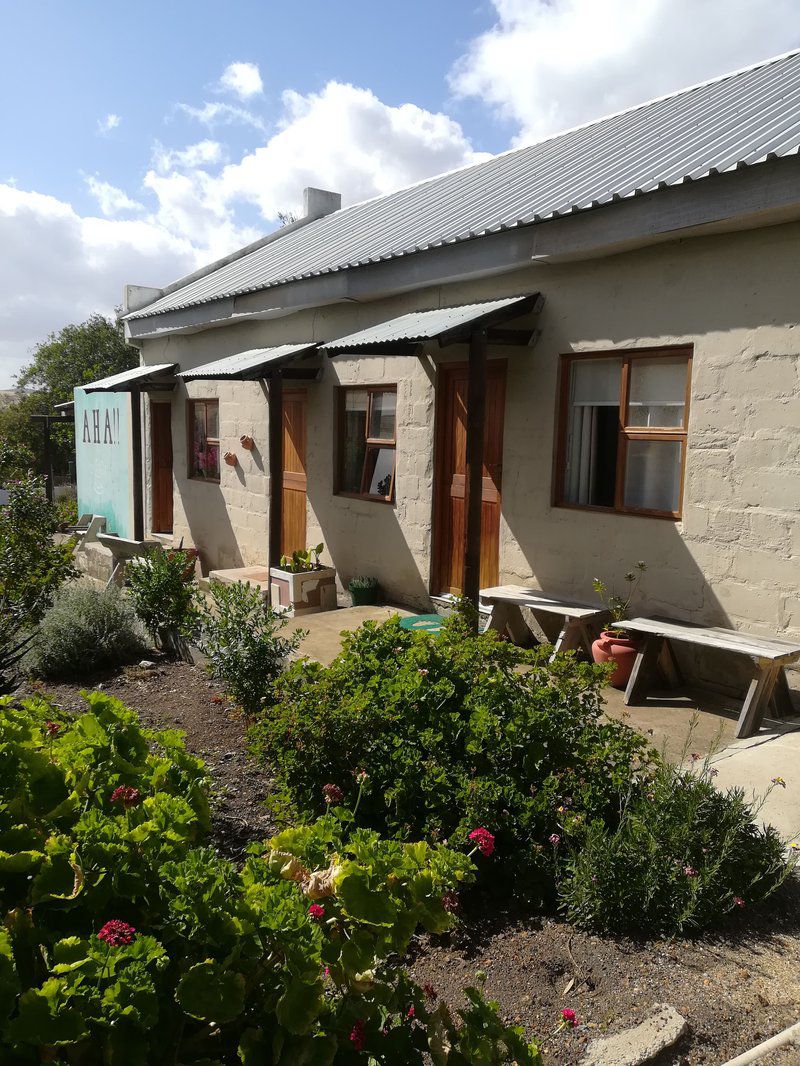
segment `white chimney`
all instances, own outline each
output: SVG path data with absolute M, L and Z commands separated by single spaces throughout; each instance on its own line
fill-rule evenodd
M 303 192 L 304 208 L 304 219 L 311 220 L 325 216 L 341 209 L 341 194 L 311 187 L 306 187 Z

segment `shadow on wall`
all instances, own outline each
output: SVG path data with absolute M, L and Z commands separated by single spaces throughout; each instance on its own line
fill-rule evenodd
M 373 576 L 378 578 L 387 602 L 428 610 L 431 604 L 428 588 L 398 520 L 396 506 L 332 495 L 329 480 L 311 476 L 309 471 L 308 486 L 309 503 L 322 530 L 325 547 L 323 562 L 328 558 L 336 568 L 338 580 L 346 590 L 350 578 L 357 576 Z
M 229 513 L 219 484 L 194 481 L 190 479 L 175 484 L 175 492 L 179 496 L 188 531 L 187 538 L 199 551 L 203 573 L 207 574 L 210 569 L 222 569 L 243 566 L 244 562 L 236 535 L 232 526 Z

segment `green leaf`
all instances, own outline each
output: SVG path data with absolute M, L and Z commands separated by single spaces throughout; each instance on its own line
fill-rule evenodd
M 243 1011 L 245 995 L 245 980 L 242 974 L 228 971 L 211 959 L 193 966 L 181 979 L 176 990 L 176 999 L 185 1012 L 195 1018 L 206 1021 L 215 1021 L 222 1024 L 232 1021 Z
M 5 1033 L 6 1040 L 39 1046 L 56 1045 L 75 1043 L 88 1035 L 81 1013 L 76 1008 L 59 1008 L 57 1004 L 64 985 L 56 978 L 45 982 L 41 989 L 30 989 L 20 997 L 18 1016 L 9 1023 Z
M 306 1033 L 319 1015 L 323 1002 L 323 986 L 321 980 L 310 986 L 298 980 L 292 980 L 277 1003 L 276 1012 L 279 1023 L 290 1032 L 299 1035 Z
M 16 998 L 19 993 L 19 982 L 17 977 L 10 936 L 6 929 L 0 928 L 0 1022 L 5 1021 L 10 1015 L 15 1006 Z
M 11 853 L 0 851 L 0 873 L 9 874 L 26 872 L 39 866 L 45 859 L 44 853 L 37 851 L 22 851 Z
M 148 1066 L 152 1061 L 147 1037 L 135 1029 L 129 1026 L 115 1026 L 110 1032 L 107 1043 L 107 1054 L 105 1060 L 109 1066 Z
M 369 873 L 364 869 L 351 864 L 337 886 L 339 895 L 351 917 L 376 925 L 392 925 L 398 910 L 381 882 L 371 887 Z

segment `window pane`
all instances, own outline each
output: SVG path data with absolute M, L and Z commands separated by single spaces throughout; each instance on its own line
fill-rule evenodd
M 395 439 L 396 392 L 373 392 L 368 436 L 373 439 L 390 440 Z
M 214 439 L 219 439 L 219 419 L 218 417 L 219 405 L 217 401 L 211 401 L 206 404 L 207 422 L 206 429 L 207 437 Z
M 681 443 L 677 441 L 654 441 L 632 440 L 628 442 L 624 494 L 624 505 L 628 507 L 644 510 L 676 512 L 680 509 Z
M 395 461 L 395 448 L 383 448 L 370 448 L 369 460 L 371 467 L 370 479 L 368 489 L 369 494 L 385 497 L 389 497 L 392 488 L 391 484 Z
M 613 507 L 615 502 L 616 471 L 619 431 L 619 407 L 622 361 L 618 358 L 592 360 L 575 360 L 571 366 L 564 492 L 565 502 L 595 506 Z
M 219 478 L 220 474 L 219 457 L 219 446 L 215 445 L 206 445 L 204 472 L 206 477 L 211 478 Z
M 683 426 L 684 414 L 687 362 L 685 356 L 676 358 L 636 359 L 631 361 L 628 414 L 628 426 L 661 427 Z
M 345 404 L 342 449 L 342 466 L 341 491 L 356 493 L 360 493 L 366 448 L 366 416 L 368 401 L 368 392 L 348 390 L 345 394 Z
M 205 440 L 205 406 L 201 403 L 195 403 L 193 406 L 193 439 L 196 446 L 202 446 Z

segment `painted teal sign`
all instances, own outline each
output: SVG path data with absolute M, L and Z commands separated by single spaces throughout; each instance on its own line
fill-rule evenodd
M 107 530 L 125 538 L 134 539 L 133 464 L 131 423 L 131 398 L 129 393 L 86 393 L 77 387 L 74 391 L 75 436 L 78 506 L 79 514 L 89 513 L 106 516 Z

